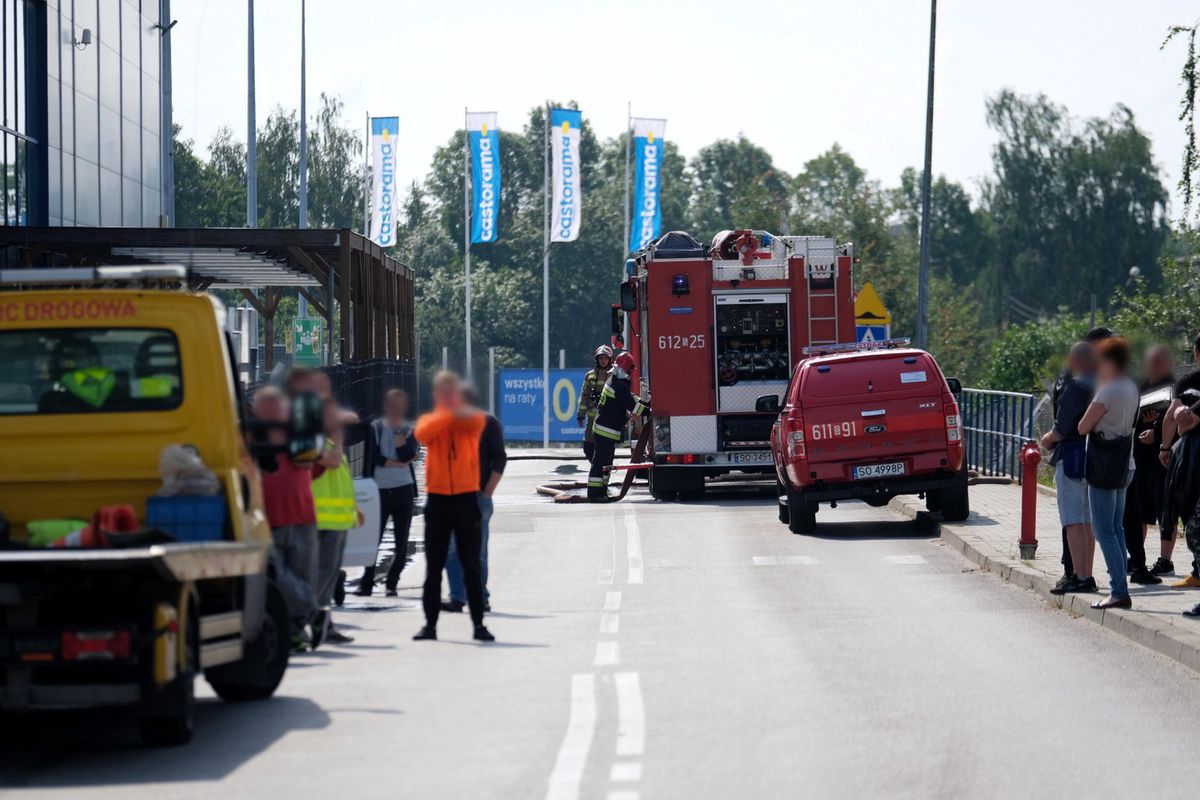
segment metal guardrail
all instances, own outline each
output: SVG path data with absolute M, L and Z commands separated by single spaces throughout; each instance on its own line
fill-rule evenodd
M 965 437 L 968 466 L 978 471 L 980 475 L 1007 476 L 1018 480 L 1021 471 L 1020 450 L 1025 441 L 1035 438 L 1035 418 L 1041 406 L 1037 397 L 1032 394 L 964 388 L 958 398 Z

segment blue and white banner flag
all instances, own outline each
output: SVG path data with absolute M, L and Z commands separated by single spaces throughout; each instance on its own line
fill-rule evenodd
M 498 240 L 497 223 L 499 211 L 501 184 L 500 144 L 496 112 L 468 112 L 466 116 L 469 143 L 471 153 L 473 198 L 471 243 L 491 243 Z
M 372 199 L 370 227 L 370 238 L 379 245 L 387 247 L 396 245 L 398 202 L 396 163 L 396 135 L 398 131 L 398 117 L 375 117 L 370 120 L 372 160 Z
M 629 248 L 631 252 L 638 252 L 659 235 L 661 226 L 661 211 L 660 196 L 661 170 L 665 148 L 665 119 L 633 118 L 633 147 L 635 161 L 633 219 L 630 229 L 630 239 Z
M 581 218 L 581 170 L 580 149 L 582 116 L 580 110 L 556 109 L 550 111 L 550 141 L 552 156 L 552 220 L 550 238 L 552 242 L 574 242 L 579 236 Z

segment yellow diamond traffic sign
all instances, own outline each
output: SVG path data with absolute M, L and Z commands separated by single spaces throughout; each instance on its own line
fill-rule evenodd
M 858 293 L 855 302 L 855 308 L 856 326 L 890 326 L 893 318 L 884 306 L 877 292 L 872 283 L 866 282 Z

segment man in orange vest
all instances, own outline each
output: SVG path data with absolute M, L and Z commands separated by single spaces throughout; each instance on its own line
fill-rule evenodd
M 453 373 L 444 370 L 435 376 L 433 384 L 434 412 L 420 416 L 413 434 L 426 448 L 426 469 L 425 539 L 426 573 L 422 597 L 426 624 L 413 638 L 417 640 L 435 640 L 441 603 L 441 582 L 452 535 L 465 578 L 467 599 L 474 628 L 474 640 L 494 642 L 494 637 L 484 625 L 484 602 L 480 560 L 481 538 L 481 514 L 478 502 L 480 483 L 479 450 L 485 418 L 482 412 L 466 404 L 460 379 Z

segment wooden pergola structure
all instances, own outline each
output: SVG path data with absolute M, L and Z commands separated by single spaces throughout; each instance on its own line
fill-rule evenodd
M 84 266 L 149 263 L 187 266 L 192 285 L 196 290 L 235 289 L 263 316 L 266 369 L 271 369 L 275 334 L 274 320 L 283 289 L 296 289 L 327 322 L 330 331 L 337 330 L 342 363 L 379 358 L 407 360 L 415 356 L 413 271 L 361 234 L 349 230 L 218 228 L 212 229 L 148 228 L 12 227 L 0 229 L 0 252 L 7 249 L 8 263 L 23 267 Z M 340 320 L 335 320 L 334 307 L 340 308 Z

